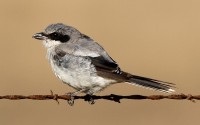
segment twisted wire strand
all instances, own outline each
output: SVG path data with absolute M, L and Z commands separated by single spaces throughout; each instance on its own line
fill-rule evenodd
M 142 95 L 129 95 L 125 96 L 121 95 L 109 94 L 111 95 L 99 96 L 94 95 L 92 96 L 87 95 L 83 96 L 76 96 L 75 95 L 74 100 L 80 99 L 84 99 L 82 100 L 87 101 L 92 98 L 92 99 L 97 100 L 101 99 L 108 100 L 120 103 L 120 100 L 124 99 L 135 100 L 142 100 L 146 99 L 151 100 L 160 100 L 164 99 L 181 100 L 189 100 L 193 102 L 195 102 L 195 100 L 200 100 L 200 95 L 183 94 L 179 94 L 161 95 L 148 95 L 150 96 Z M 8 95 L 0 96 L 0 99 L 18 100 L 26 99 L 37 100 L 56 100 L 59 104 L 58 100 L 69 100 L 72 98 L 68 95 L 63 95 L 53 94 L 52 90 L 50 95 L 26 95 L 28 96 L 22 95 Z

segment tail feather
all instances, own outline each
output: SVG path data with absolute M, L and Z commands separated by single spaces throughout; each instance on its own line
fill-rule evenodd
M 176 91 L 172 88 L 176 88 L 173 86 L 176 84 L 171 83 L 158 80 L 144 77 L 133 75 L 132 75 L 128 73 L 126 73 L 128 78 L 127 82 L 128 82 L 137 86 L 143 87 L 146 88 L 155 90 L 163 92 L 170 93 Z

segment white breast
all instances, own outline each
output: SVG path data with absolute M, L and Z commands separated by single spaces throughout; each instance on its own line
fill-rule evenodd
M 56 65 L 56 64 L 53 59 L 54 50 L 50 49 L 48 49 L 47 58 L 48 56 L 49 61 L 54 72 L 56 76 L 60 79 L 65 83 L 69 85 L 77 90 L 83 89 L 87 89 L 91 93 L 95 93 L 103 89 L 112 83 L 116 82 L 115 80 L 107 79 L 101 77 L 97 75 L 95 67 L 90 63 L 92 62 L 87 61 L 82 58 L 76 58 L 72 59 L 71 57 L 66 57 L 66 60 L 68 60 L 65 68 L 61 66 Z M 69 60 L 67 59 L 70 58 Z

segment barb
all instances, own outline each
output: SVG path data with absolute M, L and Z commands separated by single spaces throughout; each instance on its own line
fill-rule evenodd
M 108 100 L 120 103 L 120 100 L 123 99 L 140 100 L 148 99 L 151 100 L 171 99 L 176 100 L 189 100 L 193 102 L 195 102 L 195 100 L 200 100 L 200 95 L 193 95 L 187 94 L 189 95 L 184 94 L 180 94 L 162 95 L 152 95 L 148 96 L 142 95 L 130 95 L 126 96 L 111 94 L 112 95 L 98 96 L 95 95 L 91 96 L 88 95 L 84 96 L 75 96 L 74 98 L 75 100 L 79 99 L 83 99 L 85 101 L 89 101 L 89 99 L 99 100 L 100 99 Z M 0 99 L 18 100 L 24 99 L 41 100 L 56 100 L 58 103 L 59 104 L 58 100 L 67 100 L 71 99 L 71 97 L 67 95 L 63 95 L 53 94 L 52 90 L 50 95 L 30 95 L 26 96 L 22 95 L 10 95 L 0 96 Z

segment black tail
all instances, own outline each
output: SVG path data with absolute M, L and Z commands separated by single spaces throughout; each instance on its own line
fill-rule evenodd
M 122 74 L 126 75 L 128 79 L 127 82 L 128 82 L 137 86 L 139 86 L 149 89 L 157 90 L 158 91 L 170 93 L 176 91 L 174 90 L 173 89 L 175 84 L 171 83 L 158 80 L 144 77 L 133 75 L 132 75 L 128 73 L 123 72 Z

